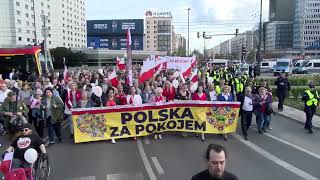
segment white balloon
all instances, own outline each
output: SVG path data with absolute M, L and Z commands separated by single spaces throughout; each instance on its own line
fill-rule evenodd
M 91 83 L 91 87 L 94 88 L 96 86 L 95 83 Z
M 198 87 L 198 83 L 195 83 L 191 85 L 190 90 L 193 94 L 197 89 Z
M 99 74 L 103 75 L 104 73 L 103 74 L 103 69 L 100 69 L 98 70 Z
M 31 164 L 35 163 L 38 157 L 38 154 L 36 150 L 32 148 L 28 149 L 24 154 L 24 158 L 27 162 Z
M 96 86 L 92 88 L 92 91 L 96 96 L 101 97 L 102 95 L 102 88 L 100 86 Z
M 178 88 L 179 84 L 178 80 L 174 79 L 176 80 L 173 80 L 172 84 L 174 88 Z
M 208 77 L 208 83 L 211 84 L 213 83 L 214 79 L 212 77 Z
M 166 81 L 167 79 L 168 78 L 164 77 L 163 76 L 162 81 Z

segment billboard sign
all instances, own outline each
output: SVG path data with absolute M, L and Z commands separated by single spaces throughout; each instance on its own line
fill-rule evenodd
M 88 37 L 87 42 L 87 47 L 98 48 L 103 48 L 113 50 L 123 50 L 127 49 L 126 38 L 126 36 L 114 36 L 112 37 Z M 132 50 L 143 50 L 143 36 L 132 36 Z
M 143 19 L 124 19 L 122 20 L 88 20 L 87 23 L 87 32 L 88 36 L 110 36 L 125 35 L 128 28 L 129 30 L 130 28 L 132 36 L 133 35 L 141 35 L 142 37 L 144 30 Z
M 148 17 L 172 17 L 172 16 L 171 12 L 161 12 L 151 11 L 149 10 L 145 12 L 145 16 Z

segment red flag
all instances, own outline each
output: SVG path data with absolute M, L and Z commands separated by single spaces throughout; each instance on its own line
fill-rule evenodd
M 198 80 L 198 70 L 199 69 L 195 68 L 194 69 L 191 76 L 191 82 L 196 83 Z
M 116 60 L 118 62 L 116 62 L 118 70 L 125 70 L 126 66 L 124 58 L 121 58 L 117 57 Z
M 114 69 L 111 74 L 109 74 L 108 78 L 111 83 L 113 87 L 117 87 L 119 83 L 119 80 L 117 78 L 116 70 Z

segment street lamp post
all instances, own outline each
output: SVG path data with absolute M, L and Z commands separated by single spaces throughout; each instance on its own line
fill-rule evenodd
M 187 49 L 187 54 L 189 57 L 190 51 L 190 49 L 189 51 L 190 47 L 190 43 L 189 45 L 190 41 L 189 36 L 189 27 L 190 23 L 189 25 L 190 17 L 190 12 L 191 8 L 186 9 L 188 10 L 188 38 L 187 42 L 188 40 L 187 44 L 188 48 Z
M 260 75 L 261 65 L 261 54 L 262 38 L 262 1 L 264 0 L 261 0 L 260 5 L 260 15 L 259 30 L 259 42 L 258 46 L 257 59 L 258 60 L 257 64 L 256 68 L 257 67 L 256 71 L 257 75 Z

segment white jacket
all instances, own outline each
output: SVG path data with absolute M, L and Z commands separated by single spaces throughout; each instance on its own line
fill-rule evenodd
M 136 106 L 142 105 L 142 99 L 140 95 L 139 94 L 135 94 L 133 100 L 133 105 Z M 127 95 L 127 99 L 126 97 L 127 101 L 127 103 L 130 104 L 130 101 L 131 95 Z

